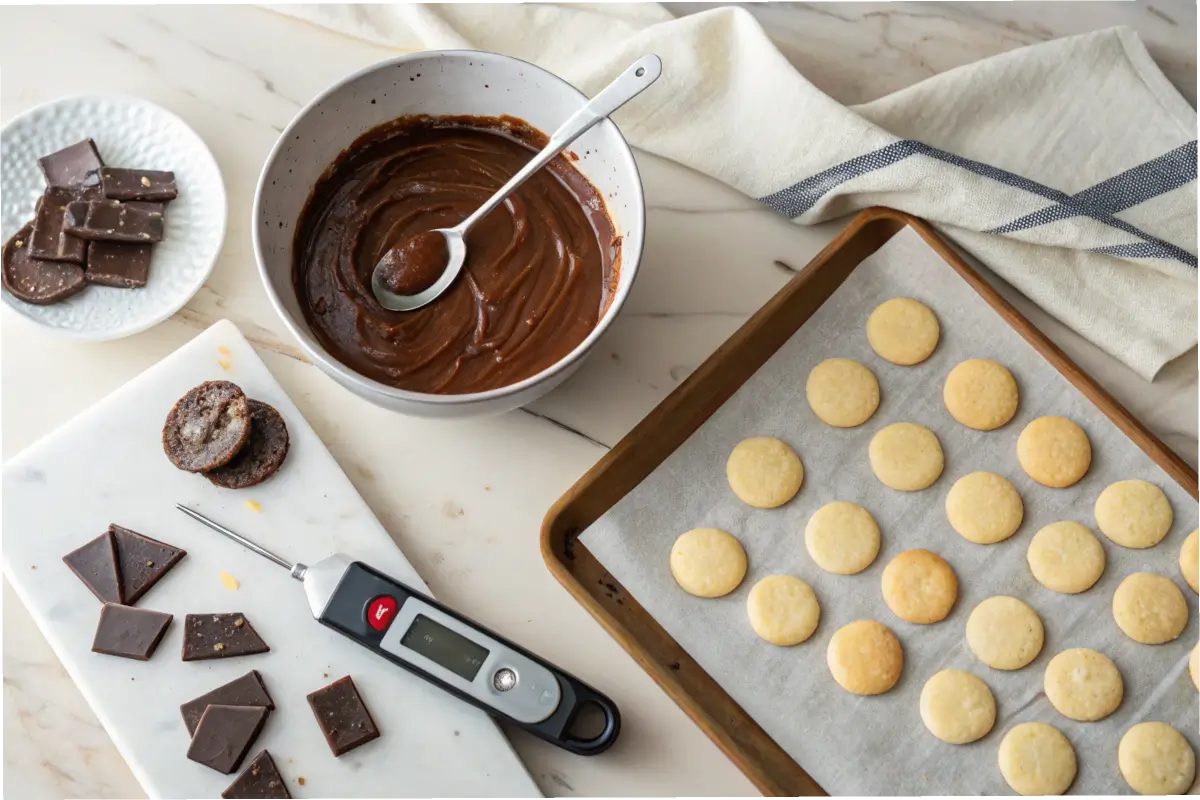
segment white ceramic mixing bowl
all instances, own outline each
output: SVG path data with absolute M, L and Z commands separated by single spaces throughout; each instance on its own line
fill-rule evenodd
M 309 358 L 344 387 L 380 406 L 408 414 L 429 417 L 459 417 L 498 413 L 515 409 L 550 391 L 573 373 L 622 308 L 637 272 L 644 241 L 645 207 L 639 174 L 630 148 L 615 125 L 607 119 L 590 130 L 568 148 L 579 157 L 574 163 L 603 196 L 616 234 L 622 237 L 619 277 L 613 299 L 595 329 L 566 357 L 534 376 L 502 388 L 472 394 L 438 395 L 401 390 L 365 377 L 332 357 L 314 336 L 299 306 L 293 283 L 293 238 L 297 221 L 314 183 L 336 157 L 364 132 L 398 117 L 413 114 L 493 116 L 512 115 L 549 134 L 588 100 L 567 82 L 534 65 L 501 55 L 475 51 L 429 51 L 381 62 L 346 78 L 317 97 L 296 116 L 271 151 L 260 177 L 253 206 L 252 237 L 259 270 L 272 304 Z

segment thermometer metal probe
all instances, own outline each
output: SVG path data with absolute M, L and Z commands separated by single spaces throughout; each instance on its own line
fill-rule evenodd
M 291 562 L 184 505 L 175 505 L 180 511 L 285 569 L 302 584 L 313 615 L 322 624 L 465 701 L 548 742 L 579 755 L 596 755 L 614 744 L 620 730 L 620 715 L 613 701 L 566 672 L 421 593 L 363 563 L 339 552 L 310 566 Z M 570 732 L 581 711 L 590 706 L 604 716 L 604 729 L 593 738 L 581 738 Z

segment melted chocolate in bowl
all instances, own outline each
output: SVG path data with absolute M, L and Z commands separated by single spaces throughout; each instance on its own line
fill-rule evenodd
M 397 388 L 424 393 L 461 394 L 498 389 L 537 374 L 569 354 L 595 327 L 611 299 L 619 265 L 620 243 L 598 191 L 562 155 L 537 173 L 466 235 L 467 257 L 462 274 L 444 294 L 428 306 L 409 312 L 390 312 L 378 304 L 370 289 L 370 274 L 381 257 L 418 233 L 457 225 L 506 182 L 548 139 L 522 121 L 506 117 L 407 117 L 372 130 L 352 144 L 319 179 L 300 217 L 294 244 L 294 284 L 303 312 L 316 337 L 331 355 L 363 375 Z

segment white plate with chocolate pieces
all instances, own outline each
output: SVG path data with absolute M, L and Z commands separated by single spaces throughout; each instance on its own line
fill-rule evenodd
M 23 317 L 72 338 L 96 341 L 121 338 L 151 328 L 181 309 L 209 277 L 224 240 L 227 212 L 225 189 L 218 166 L 202 139 L 178 117 L 146 100 L 118 95 L 66 97 L 36 107 L 13 120 L 3 130 L 0 223 L 3 245 L 0 273 L 3 302 Z

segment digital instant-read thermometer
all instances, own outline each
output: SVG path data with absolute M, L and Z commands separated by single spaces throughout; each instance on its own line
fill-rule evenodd
M 335 554 L 310 566 L 293 564 L 193 510 L 177 505 L 187 515 L 290 571 L 292 577 L 302 582 L 312 613 L 318 621 L 403 668 L 418 675 L 450 693 L 557 746 L 579 755 L 595 755 L 611 747 L 620 732 L 620 713 L 610 699 L 559 668 L 398 581 L 343 554 Z M 603 730 L 592 738 L 579 738 L 570 731 L 581 713 L 590 706 L 604 715 Z

